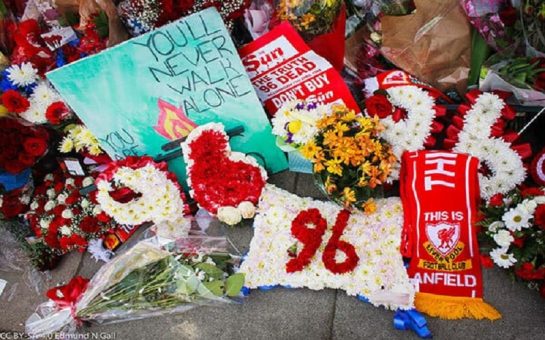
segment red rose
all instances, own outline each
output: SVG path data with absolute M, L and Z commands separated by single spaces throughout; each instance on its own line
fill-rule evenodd
M 29 108 L 30 104 L 28 100 L 17 91 L 11 89 L 4 92 L 1 97 L 3 105 L 11 112 L 16 113 L 21 113 L 25 111 Z
M 61 204 L 53 208 L 52 213 L 56 216 L 61 216 L 63 211 L 65 210 L 66 206 Z
M 545 230 L 545 204 L 540 204 L 536 209 L 534 215 L 534 224 L 538 225 L 540 228 Z
M 524 262 L 515 272 L 515 274 L 519 277 L 524 280 L 541 280 L 545 278 L 545 267 L 544 267 L 537 269 L 534 266 L 531 262 Z
M 66 198 L 65 203 L 68 205 L 72 205 L 76 203 L 79 199 L 82 196 L 78 193 L 80 192 L 76 190 Z
M 6 163 L 2 162 L 2 166 L 5 171 L 12 174 L 16 174 L 21 172 L 29 166 L 26 166 L 18 160 L 14 160 Z
M 493 207 L 499 207 L 503 205 L 503 195 L 500 193 L 499 193 L 492 196 L 489 201 L 489 205 Z
M 389 100 L 388 100 L 386 96 L 382 95 L 374 95 L 365 100 L 365 104 L 367 112 L 370 117 L 377 116 L 382 119 L 390 115 L 393 111 L 393 107 Z
M 508 6 L 508 7 L 502 10 L 498 13 L 502 22 L 507 26 L 513 26 L 515 23 L 517 19 L 517 15 L 518 15 L 517 11 L 514 7 L 510 6 Z
M 41 156 L 46 152 L 47 148 L 47 144 L 45 140 L 39 138 L 31 137 L 26 139 L 23 143 L 24 150 L 29 154 L 36 157 L 40 157 Z
M 54 189 L 57 194 L 59 194 L 64 188 L 64 183 L 62 182 L 58 182 L 54 185 Z
M 20 153 L 18 157 L 19 162 L 25 166 L 27 167 L 31 167 L 35 162 L 35 157 L 34 157 L 31 155 L 24 153 Z
M 524 198 L 539 196 L 543 195 L 545 193 L 539 188 L 533 187 L 529 187 L 522 190 L 521 191 L 521 196 Z
M 82 220 L 79 225 L 80 229 L 86 233 L 92 234 L 97 233 L 100 229 L 99 221 L 95 218 L 91 216 L 87 216 L 82 219 Z
M 70 111 L 69 110 L 63 102 L 59 101 L 58 101 L 49 105 L 46 111 L 46 117 L 49 122 L 54 125 L 57 125 L 61 123 L 61 121 L 68 117 L 70 115 Z

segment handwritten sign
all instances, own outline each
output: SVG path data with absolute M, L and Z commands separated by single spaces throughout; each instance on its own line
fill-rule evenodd
M 240 125 L 244 126 L 244 133 L 231 139 L 232 150 L 253 154 L 271 173 L 286 169 L 287 163 L 284 154 L 276 147 L 269 122 L 250 82 L 233 43 L 216 9 L 210 8 L 123 43 L 100 53 L 48 73 L 47 77 L 76 113 L 98 138 L 106 152 L 114 159 L 120 159 L 130 155 L 146 155 L 155 156 L 161 153 L 161 146 L 167 142 L 185 136 L 196 126 L 209 122 L 221 122 L 229 129 Z M 175 172 L 181 181 L 185 181 L 185 166 L 181 158 L 169 162 L 170 170 Z
M 253 42 L 245 46 L 239 50 L 242 61 L 259 97 L 268 111 L 272 115 L 287 101 L 302 99 L 326 103 L 341 102 L 357 112 L 361 111 L 341 77 L 328 61 L 311 50 L 288 22 L 279 25 L 271 31 Z

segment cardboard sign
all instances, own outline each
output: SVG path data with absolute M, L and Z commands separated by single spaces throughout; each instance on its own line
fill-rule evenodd
M 284 155 L 276 146 L 269 122 L 242 65 L 234 45 L 216 9 L 210 8 L 125 42 L 102 52 L 48 73 L 47 77 L 89 129 L 96 135 L 105 151 L 114 159 L 121 159 L 130 155 L 148 155 L 154 157 L 161 153 L 161 146 L 170 141 L 186 136 L 195 126 L 209 122 L 221 122 L 229 129 L 238 126 L 244 126 L 244 134 L 230 139 L 233 150 L 253 155 L 272 173 L 286 169 L 287 163 Z M 171 171 L 176 173 L 181 182 L 185 182 L 185 166 L 182 159 L 178 158 L 168 163 Z
M 279 25 L 269 32 L 253 42 L 245 46 L 239 50 L 242 61 L 259 97 L 271 116 L 287 101 L 302 99 L 325 103 L 342 102 L 351 109 L 360 112 L 359 108 L 339 73 L 323 58 L 310 49 L 289 23 L 285 22 Z

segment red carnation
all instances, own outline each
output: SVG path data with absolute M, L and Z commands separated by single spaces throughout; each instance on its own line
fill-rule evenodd
M 58 101 L 49 105 L 46 111 L 46 117 L 49 122 L 54 125 L 57 125 L 61 123 L 61 121 L 68 117 L 70 115 L 70 111 L 62 101 Z
M 545 278 L 545 268 L 541 268 L 537 269 L 534 267 L 533 263 L 529 262 L 526 262 L 521 265 L 521 267 L 516 270 L 515 273 L 517 276 L 524 280 L 540 280 Z
M 534 224 L 535 224 L 540 227 L 540 228 L 545 230 L 545 204 L 540 204 L 536 209 L 534 215 Z
M 4 92 L 1 97 L 3 105 L 11 112 L 17 113 L 21 113 L 25 111 L 29 108 L 30 104 L 28 100 L 17 91 L 11 89 Z
M 78 190 L 76 190 L 68 196 L 65 201 L 66 204 L 68 205 L 72 205 L 76 203 L 79 199 L 81 196 Z
M 26 139 L 23 143 L 23 147 L 25 151 L 29 154 L 33 156 L 38 157 L 42 156 L 46 151 L 47 149 L 47 145 L 46 141 L 40 138 L 31 137 Z
M 491 197 L 489 201 L 489 205 L 493 207 L 499 207 L 503 205 L 503 196 L 501 193 L 497 193 Z
M 54 188 L 55 191 L 58 195 L 64 188 L 64 183 L 60 182 L 56 182 L 58 183 L 55 183 Z
M 365 101 L 366 110 L 369 116 L 372 117 L 376 115 L 382 119 L 386 117 L 392 113 L 393 109 L 392 105 L 385 95 L 374 95 L 370 97 Z
M 91 216 L 87 216 L 82 219 L 82 220 L 79 225 L 80 229 L 86 233 L 92 234 L 97 233 L 100 229 L 99 221 L 95 218 Z
M 100 222 L 107 223 L 111 221 L 111 217 L 106 214 L 105 212 L 101 212 L 101 213 L 97 215 L 97 218 Z

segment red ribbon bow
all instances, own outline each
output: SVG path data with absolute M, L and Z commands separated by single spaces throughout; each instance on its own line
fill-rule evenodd
M 60 308 L 70 308 L 73 318 L 77 320 L 76 313 L 76 304 L 87 288 L 89 280 L 81 276 L 76 276 L 67 284 L 63 286 L 59 286 L 51 289 L 46 292 L 46 296 L 50 299 L 54 301 Z

